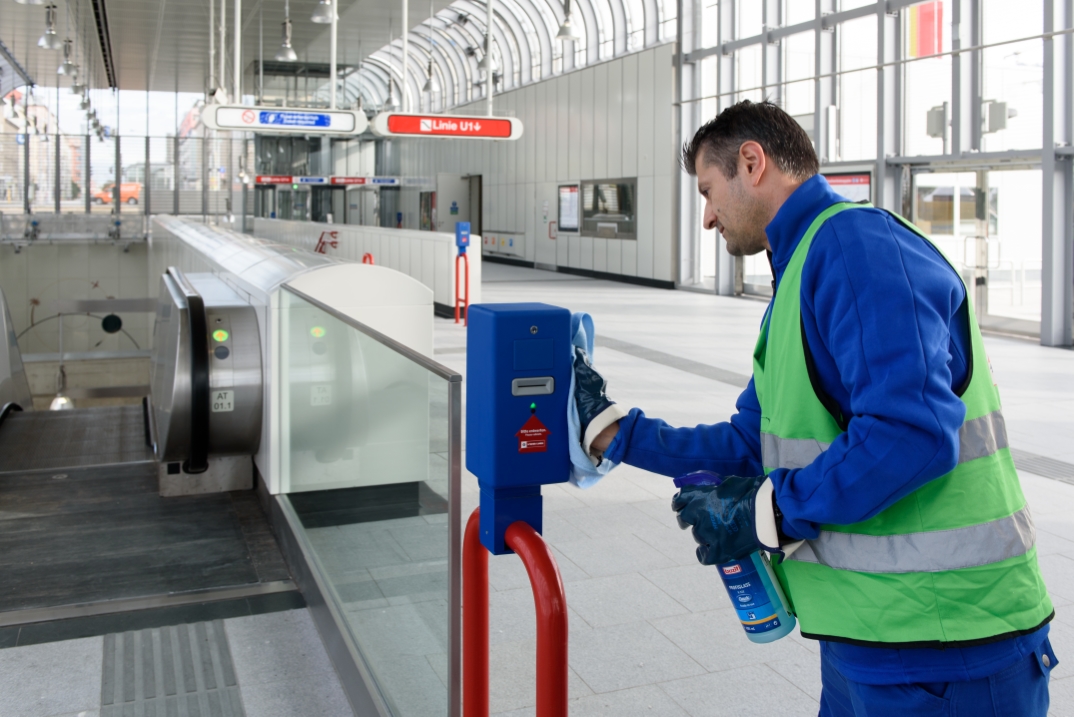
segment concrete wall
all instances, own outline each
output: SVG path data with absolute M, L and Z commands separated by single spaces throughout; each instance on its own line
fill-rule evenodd
M 435 177 L 438 172 L 483 175 L 483 230 L 486 236 L 524 236 L 524 258 L 529 261 L 666 282 L 672 282 L 675 250 L 672 217 L 672 183 L 679 170 L 673 130 L 673 45 L 662 45 L 512 91 L 495 97 L 496 113 L 517 116 L 524 124 L 524 136 L 513 142 L 466 140 L 393 140 L 392 162 L 381 170 L 408 176 Z M 557 219 L 557 185 L 585 180 L 637 177 L 637 240 L 603 239 L 560 233 L 558 239 L 549 239 L 543 204 L 548 201 L 548 220 Z M 404 227 L 417 226 L 407 204 Z M 468 112 L 482 112 L 483 102 L 468 108 Z
M 17 253 L 12 245 L 0 245 L 0 285 L 8 300 L 15 332 L 19 335 L 33 323 L 38 324 L 19 339 L 20 350 L 25 355 L 57 352 L 59 348 L 59 319 L 43 320 L 57 313 L 53 303 L 58 299 L 145 298 L 156 294 L 149 292 L 147 249 L 145 243 L 133 243 L 125 253 L 122 246 L 109 243 L 41 243 L 24 247 Z M 101 329 L 99 318 L 69 315 L 64 317 L 64 352 L 127 351 L 150 348 L 152 314 L 144 312 L 120 313 L 126 333 L 108 334 Z

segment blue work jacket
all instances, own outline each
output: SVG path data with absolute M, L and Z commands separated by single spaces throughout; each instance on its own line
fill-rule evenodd
M 955 271 L 935 248 L 881 209 L 864 208 L 835 214 L 816 233 L 803 268 L 801 283 L 801 319 L 820 385 L 849 419 L 848 440 L 836 442 L 807 468 L 772 470 L 776 501 L 784 515 L 784 531 L 792 538 L 816 538 L 821 524 L 849 524 L 867 520 L 926 483 L 951 471 L 958 462 L 959 435 L 966 408 L 955 391 L 967 381 L 970 351 L 965 287 Z M 605 457 L 671 477 L 702 469 L 726 475 L 761 475 L 760 408 L 752 379 L 735 404 L 737 411 L 728 422 L 677 429 L 634 408 L 624 420 Z M 894 650 L 829 643 L 823 644 L 849 679 L 877 684 L 978 679 L 1017 660 L 1037 647 L 1046 635 L 1046 626 L 1035 635 L 978 647 L 943 650 Z M 777 294 L 786 268 L 808 226 L 827 206 L 844 201 L 819 174 L 802 184 L 784 203 L 766 229 Z

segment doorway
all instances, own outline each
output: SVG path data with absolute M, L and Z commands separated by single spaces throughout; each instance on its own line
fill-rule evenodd
M 328 223 L 346 223 L 346 191 L 344 187 L 312 187 L 311 192 L 311 220 L 315 222 Z
M 1041 228 L 1042 185 L 1040 169 L 984 169 L 972 171 L 918 171 L 913 174 L 912 215 L 914 223 L 933 239 L 961 274 L 972 296 L 978 321 L 982 327 L 1039 336 L 1041 311 Z

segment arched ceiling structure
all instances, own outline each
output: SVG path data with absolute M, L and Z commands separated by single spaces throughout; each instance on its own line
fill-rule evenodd
M 564 43 L 555 37 L 566 16 L 561 0 L 492 0 L 494 16 L 491 49 L 496 94 L 549 78 L 569 70 L 637 51 L 662 41 L 661 26 L 666 19 L 662 0 L 571 0 L 571 19 L 582 38 L 573 43 Z M 478 66 L 486 53 L 487 0 L 456 0 L 409 31 L 407 77 L 403 78 L 403 43 L 401 37 L 371 53 L 342 80 L 344 98 L 362 98 L 363 107 L 382 110 L 392 98 L 398 110 L 403 108 L 405 92 L 411 111 L 443 111 L 485 98 L 487 73 Z M 424 91 L 431 72 L 433 91 Z

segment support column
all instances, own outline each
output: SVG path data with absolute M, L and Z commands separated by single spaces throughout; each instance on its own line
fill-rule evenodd
M 1047 346 L 1068 346 L 1072 345 L 1072 321 L 1074 317 L 1074 215 L 1071 208 L 1074 191 L 1074 157 L 1068 154 L 1057 157 L 1056 148 L 1071 146 L 1074 141 L 1074 109 L 1072 105 L 1074 93 L 1072 37 L 1068 34 L 1043 39 L 1043 65 L 1042 246 L 1041 344 Z M 1070 28 L 1074 19 L 1074 0 L 1045 0 L 1043 31 L 1047 33 Z
M 675 143 L 676 151 L 692 136 L 699 123 L 699 103 L 689 101 L 698 96 L 697 85 L 698 69 L 695 64 L 684 62 L 684 56 L 694 49 L 695 35 L 699 22 L 697 15 L 697 3 L 693 0 L 677 0 L 677 42 L 675 58 Z M 697 219 L 698 211 L 695 179 L 681 171 L 676 171 L 672 178 L 673 200 L 673 236 L 677 239 L 673 243 L 673 279 L 677 284 L 692 285 L 699 282 L 700 228 Z
M 84 136 L 84 161 L 82 191 L 84 196 L 85 212 L 87 214 L 91 213 L 92 209 L 91 188 L 91 157 L 92 137 L 89 133 Z
M 733 51 L 724 52 L 723 44 L 735 40 L 735 2 L 720 2 L 717 9 L 718 17 L 717 37 L 721 48 L 716 57 L 717 65 L 717 113 L 733 104 L 736 99 L 735 67 L 736 57 Z M 716 235 L 716 257 L 715 290 L 718 295 L 730 296 L 735 294 L 735 259 L 727 251 L 726 242 L 717 230 Z
M 816 151 L 822 165 L 838 160 L 838 109 L 836 105 L 836 79 L 833 74 L 836 66 L 836 28 L 827 26 L 825 16 L 834 12 L 836 0 L 816 0 L 815 39 L 815 83 L 814 140 Z
M 173 139 L 173 157 L 172 161 L 173 165 L 173 214 L 178 216 L 180 212 L 180 186 L 181 182 L 179 156 L 180 144 L 180 139 L 177 132 Z
M 31 214 L 32 210 L 30 195 L 30 140 L 29 127 L 30 121 L 28 107 L 29 87 L 24 92 L 24 138 L 23 153 L 24 157 L 23 170 L 24 179 L 23 183 L 24 189 L 24 213 Z
M 899 211 L 901 207 L 901 167 L 887 163 L 887 158 L 901 154 L 899 143 L 899 120 L 901 116 L 899 84 L 901 66 L 887 64 L 899 60 L 901 53 L 899 13 L 889 14 L 881 3 L 878 7 L 877 16 L 877 131 L 874 203 L 878 206 L 891 211 Z
M 977 50 L 961 53 L 956 52 L 962 47 L 974 47 L 980 44 L 981 35 L 980 24 L 980 14 L 977 0 L 952 0 L 951 50 L 957 53 L 952 56 L 951 155 L 960 156 L 969 150 L 979 149 L 981 132 L 980 111 L 981 52 Z
M 143 194 L 144 195 L 142 200 L 144 204 L 143 211 L 144 215 L 148 218 L 150 214 L 152 177 L 151 173 L 150 150 L 150 136 L 145 136 L 145 164 Z
M 114 136 L 114 173 L 113 196 L 113 212 L 118 215 L 121 211 L 121 192 L 122 176 L 121 153 L 121 139 L 118 133 Z
M 62 184 L 61 177 L 61 166 L 60 143 L 61 136 L 57 122 L 56 132 L 54 138 L 55 142 L 54 149 L 55 160 L 54 189 L 54 211 L 58 216 L 61 212 L 61 188 Z
M 765 41 L 762 46 L 762 83 L 764 87 L 762 94 L 763 98 L 771 101 L 782 108 L 784 104 L 783 91 L 783 76 L 782 45 L 780 40 L 769 39 L 769 32 L 780 27 L 782 23 L 782 0 L 763 0 L 762 15 L 762 22 Z

